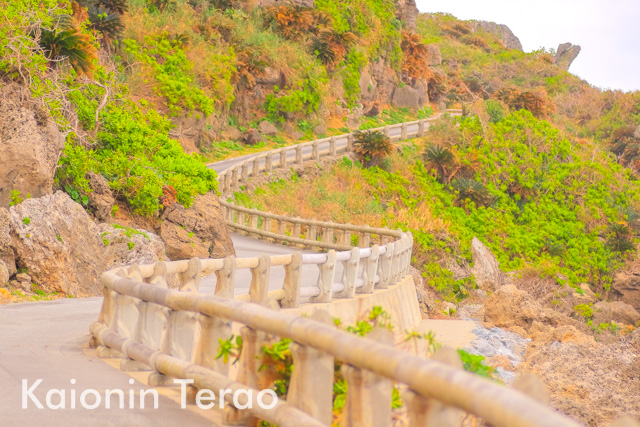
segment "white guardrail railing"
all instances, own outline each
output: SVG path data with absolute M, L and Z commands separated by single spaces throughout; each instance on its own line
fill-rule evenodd
M 527 394 L 539 397 L 539 381 L 515 383 L 523 391 L 509 389 L 466 372 L 462 369 L 457 353 L 439 352 L 431 360 L 394 349 L 389 330 L 376 329 L 365 338 L 339 330 L 325 311 L 317 310 L 308 318 L 289 314 L 286 309 L 298 307 L 302 303 L 330 302 L 335 298 L 352 298 L 357 293 L 370 293 L 397 283 L 407 276 L 411 258 L 412 238 L 410 233 L 284 217 L 223 203 L 227 223 L 235 229 L 289 244 L 329 250 L 319 254 L 292 254 L 246 258 L 195 259 L 116 268 L 103 274 L 104 300 L 98 321 L 91 325 L 92 343 L 100 357 L 119 357 L 122 370 L 148 370 L 150 386 L 173 385 L 173 379 L 193 380 L 192 393 L 200 389 L 233 391 L 224 397 L 228 405 L 224 422 L 254 426 L 258 419 L 284 427 L 332 425 L 334 360 L 342 361 L 342 371 L 348 386 L 341 426 L 391 426 L 391 403 L 393 382 L 402 387 L 409 426 L 460 426 L 465 413 L 473 414 L 491 425 L 508 427 L 573 426 L 578 425 Z M 262 346 L 270 337 L 287 338 L 293 341 L 290 345 L 294 368 L 286 398 L 274 401 L 268 396 L 258 403 L 258 389 L 265 386 L 259 360 Z M 323 156 L 319 141 L 255 155 L 219 175 L 223 193 L 249 181 L 249 164 L 255 175 L 273 170 L 272 156 L 279 154 L 281 169 L 286 167 L 289 153 L 293 152 L 296 159 L 305 159 L 298 147 L 312 145 L 311 160 Z M 232 337 L 233 322 L 239 326 L 243 344 L 235 380 L 230 379 L 230 367 L 218 356 L 224 342 Z M 399 140 L 423 133 L 427 120 L 384 128 L 399 129 Z M 302 269 L 306 265 L 317 265 L 317 287 L 301 287 Z M 235 295 L 236 276 L 247 269 L 251 278 L 247 295 Z M 282 287 L 270 292 L 271 268 L 282 268 L 284 272 Z M 216 280 L 214 293 L 201 292 L 201 279 L 214 274 Z M 350 150 L 348 135 L 329 140 L 329 155 L 339 154 L 338 140 L 347 138 L 345 151 Z M 169 289 L 168 283 L 177 279 L 178 289 Z M 251 394 L 235 394 L 239 390 L 252 390 Z

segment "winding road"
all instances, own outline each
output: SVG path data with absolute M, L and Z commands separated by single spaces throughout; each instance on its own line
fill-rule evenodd
M 181 409 L 177 402 L 161 394 L 158 409 L 128 409 L 106 409 L 103 404 L 94 410 L 81 408 L 71 409 L 71 389 L 77 390 L 77 396 L 85 389 L 97 389 L 102 395 L 105 389 L 139 390 L 148 388 L 141 382 L 129 383 L 131 376 L 106 364 L 101 360 L 85 353 L 84 348 L 89 339 L 88 326 L 96 320 L 102 303 L 102 297 L 81 299 L 62 299 L 53 301 L 0 306 L 0 425 L 5 426 L 83 426 L 87 425 L 98 426 L 134 425 L 139 426 L 196 426 L 213 425 L 210 420 L 193 411 Z M 231 234 L 238 257 L 250 257 L 291 253 L 292 248 L 269 243 L 238 234 Z M 44 380 L 32 393 L 44 404 L 47 390 L 54 388 L 66 390 L 66 410 L 38 409 L 33 401 L 29 400 L 27 409 L 23 409 L 22 381 L 26 380 L 29 388 L 39 379 Z M 236 279 L 236 293 L 247 293 L 251 279 L 249 270 L 239 270 Z M 305 266 L 302 274 L 304 287 L 315 286 L 317 278 L 317 266 Z M 284 277 L 284 268 L 272 268 L 270 282 L 274 289 L 281 288 Z M 214 169 L 221 172 L 253 154 L 208 165 Z M 215 287 L 215 276 L 211 275 L 201 281 L 201 292 L 212 292 Z M 340 137 L 335 141 L 338 148 L 347 144 L 346 138 Z M 311 153 L 312 148 L 307 146 L 303 148 L 303 155 Z M 53 399 L 54 404 L 58 402 L 57 394 Z M 117 408 L 117 402 L 113 399 L 113 406 Z

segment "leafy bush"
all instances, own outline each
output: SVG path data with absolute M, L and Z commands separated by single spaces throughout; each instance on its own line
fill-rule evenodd
M 364 164 L 369 167 L 378 165 L 382 159 L 390 155 L 394 149 L 392 142 L 383 132 L 377 131 L 359 131 L 355 133 L 354 150 Z

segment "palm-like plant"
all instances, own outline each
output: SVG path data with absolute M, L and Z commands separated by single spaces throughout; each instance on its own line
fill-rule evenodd
M 451 179 L 457 169 L 456 166 L 456 158 L 453 152 L 449 149 L 437 144 L 433 144 L 426 147 L 423 157 L 426 169 L 434 171 L 437 180 L 442 183 L 447 182 Z
M 278 32 L 284 37 L 288 39 L 295 39 L 300 38 L 310 31 L 314 20 L 314 16 L 310 8 L 301 7 L 296 5 L 290 6 L 272 6 L 266 9 L 273 22 Z
M 379 131 L 360 131 L 355 133 L 354 148 L 355 153 L 357 154 L 365 167 L 378 166 L 382 159 L 390 155 L 394 149 L 390 139 L 383 133 Z
M 622 253 L 636 250 L 636 246 L 633 240 L 633 233 L 630 227 L 623 223 L 616 223 L 611 225 L 610 225 L 607 231 L 607 244 L 612 251 Z
M 67 60 L 77 73 L 91 76 L 95 68 L 94 62 L 97 58 L 97 51 L 95 47 L 92 43 L 89 35 L 83 34 L 72 17 L 68 15 L 58 15 L 57 20 L 57 24 L 52 28 L 40 28 L 38 32 L 34 32 L 33 35 L 38 38 L 38 44 L 43 50 L 49 62 L 49 67 L 54 67 L 61 61 Z
M 112 41 L 119 39 L 119 37 L 124 28 L 124 24 L 122 22 L 120 14 L 112 12 L 101 6 L 89 6 L 88 11 L 89 19 L 91 24 L 91 28 L 101 33 L 105 42 L 110 45 L 114 42 Z
M 110 12 L 115 13 L 122 15 L 128 11 L 128 0 L 95 0 L 95 5 L 102 7 Z
M 473 179 L 462 178 L 454 180 L 452 187 L 458 194 L 456 199 L 460 202 L 466 200 L 472 201 L 479 206 L 486 206 L 491 202 L 492 198 L 486 187 L 481 183 Z
M 403 54 L 403 72 L 413 78 L 423 78 L 430 79 L 434 76 L 428 65 L 428 48 L 422 41 L 421 37 L 417 34 L 407 32 L 403 32 L 402 35 L 401 47 Z
M 344 57 L 351 46 L 357 41 L 357 37 L 353 33 L 349 32 L 339 33 L 332 28 L 321 28 L 318 32 L 317 36 L 312 40 L 311 49 L 324 65 L 329 67 L 333 67 L 339 63 Z

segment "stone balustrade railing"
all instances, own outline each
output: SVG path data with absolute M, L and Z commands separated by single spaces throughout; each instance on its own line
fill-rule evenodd
M 235 230 L 279 243 L 291 244 L 311 249 L 323 249 L 348 250 L 354 247 L 368 248 L 372 243 L 385 246 L 401 237 L 402 232 L 385 229 L 304 219 L 272 214 L 242 207 L 227 201 L 221 201 L 224 216 L 228 226 Z M 253 155 L 246 158 L 218 174 L 219 188 L 223 196 L 242 189 L 251 179 L 272 174 L 278 170 L 284 170 L 294 165 L 301 165 L 309 161 L 318 161 L 325 158 L 337 158 L 353 151 L 354 133 L 349 133 L 277 149 Z M 381 127 L 370 130 L 384 132 L 393 142 L 423 136 L 430 124 L 440 116 Z M 462 110 L 446 110 L 449 114 L 460 115 Z
M 267 272 L 270 265 L 294 266 L 302 261 L 299 255 L 269 258 L 189 260 L 115 269 L 103 275 L 104 300 L 99 320 L 92 325 L 93 345 L 98 347 L 98 356 L 121 358 L 120 366 L 122 370 L 151 371 L 148 381 L 151 386 L 174 385 L 173 379 L 193 380 L 192 399 L 198 389 L 231 390 L 226 396 L 225 422 L 255 426 L 257 418 L 284 427 L 332 425 L 334 360 L 342 361 L 342 373 L 348 384 L 341 426 L 391 426 L 392 389 L 395 383 L 401 387 L 409 426 L 460 426 L 465 412 L 476 416 L 497 427 L 538 426 L 558 427 L 579 425 L 524 393 L 535 395 L 541 384 L 521 384 L 517 387 L 525 392 L 507 388 L 463 371 L 457 353 L 444 351 L 429 359 L 394 349 L 388 330 L 377 329 L 365 338 L 338 330 L 325 312 L 317 311 L 309 318 L 292 316 L 273 307 L 268 294 Z M 269 337 L 288 338 L 294 365 L 293 373 L 286 397 L 275 400 L 269 395 L 259 398 L 259 389 L 264 386 L 260 359 L 262 346 Z M 233 323 L 240 327 L 243 342 L 236 380 L 229 379 L 229 364 L 217 357 L 225 340 L 231 338 Z M 249 302 L 233 299 L 232 277 L 236 268 L 250 268 L 253 274 Z M 214 295 L 197 292 L 201 277 L 209 273 L 216 274 L 218 280 Z M 167 289 L 170 275 L 178 275 L 180 283 L 178 290 Z M 251 390 L 251 394 L 239 393 L 235 404 L 231 398 L 237 390 Z M 295 275 L 290 268 L 289 278 Z

